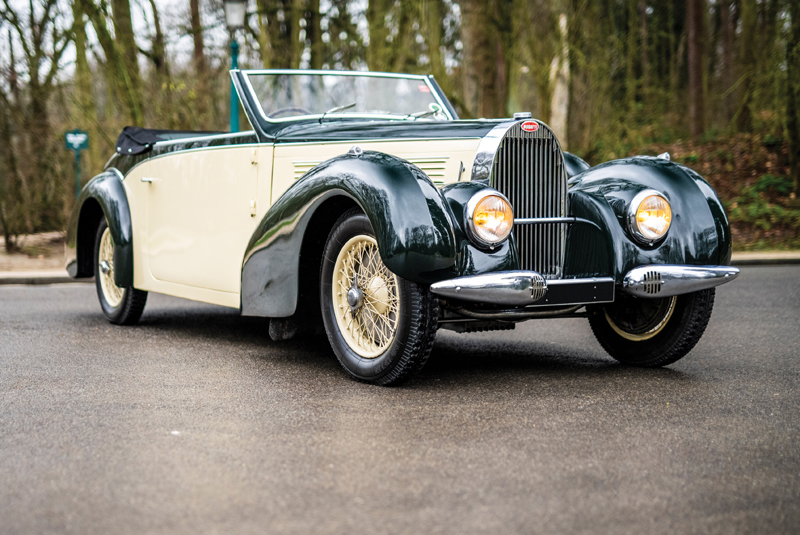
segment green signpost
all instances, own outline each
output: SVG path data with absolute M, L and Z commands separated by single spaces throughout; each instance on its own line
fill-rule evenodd
M 89 137 L 87 132 L 77 129 L 65 133 L 65 145 L 67 149 L 74 151 L 75 157 L 75 169 L 76 191 L 76 198 L 79 196 L 81 188 L 81 184 L 80 153 L 81 150 L 85 150 L 89 148 Z

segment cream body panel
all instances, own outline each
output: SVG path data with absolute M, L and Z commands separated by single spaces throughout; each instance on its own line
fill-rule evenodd
M 212 290 L 164 281 L 156 279 L 151 275 L 148 260 L 147 218 L 148 208 L 147 203 L 150 184 L 141 181 L 142 177 L 151 177 L 152 173 L 147 173 L 147 161 L 133 169 L 125 178 L 123 184 L 127 194 L 131 213 L 133 232 L 134 260 L 134 287 L 138 289 L 235 308 L 239 308 L 240 304 L 239 294 Z
M 361 142 L 351 141 L 347 142 L 279 144 L 275 147 L 271 202 L 273 203 L 298 179 L 315 166 L 329 159 L 346 153 L 355 144 L 364 150 L 371 150 L 390 154 L 409 161 L 422 169 L 434 182 L 438 187 L 459 181 L 459 170 L 462 170 L 460 180 L 466 181 L 470 180 L 472 166 L 480 141 L 479 137 L 478 138 L 444 139 L 388 141 L 374 140 Z
M 268 175 L 271 171 L 271 146 L 261 154 L 261 147 L 246 145 L 240 146 L 193 150 L 160 156 L 144 162 L 131 171 L 124 181 L 137 203 L 134 242 L 134 280 L 139 288 L 238 308 L 241 280 L 241 265 L 247 243 L 257 223 L 258 169 L 263 167 Z M 142 182 L 142 178 L 153 179 L 150 183 Z

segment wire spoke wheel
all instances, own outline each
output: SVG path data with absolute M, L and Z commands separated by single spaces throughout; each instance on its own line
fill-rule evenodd
M 147 292 L 131 287 L 121 287 L 116 284 L 115 275 L 119 266 L 115 265 L 114 254 L 116 245 L 113 234 L 104 219 L 98 227 L 95 238 L 94 261 L 95 286 L 102 311 L 108 320 L 112 323 L 120 325 L 132 325 L 139 321 L 146 303 Z M 126 268 L 122 267 L 123 273 Z
M 430 354 L 438 325 L 438 301 L 428 288 L 396 275 L 383 263 L 375 234 L 367 216 L 359 209 L 353 208 L 341 215 L 328 235 L 322 256 L 320 271 L 320 303 L 323 322 L 331 346 L 340 364 L 354 379 L 377 385 L 393 385 L 402 382 L 422 369 Z
M 114 279 L 114 243 L 110 230 L 106 227 L 102 235 L 98 255 L 98 263 L 97 270 L 103 295 L 110 306 L 117 307 L 121 304 L 124 296 L 124 289 L 117 286 Z
M 338 254 L 333 272 L 332 296 L 337 324 L 348 345 L 359 355 L 365 358 L 374 358 L 386 351 L 396 337 L 400 308 L 400 303 L 397 276 L 390 272 L 381 260 L 376 240 L 369 235 L 357 235 L 347 241 Z

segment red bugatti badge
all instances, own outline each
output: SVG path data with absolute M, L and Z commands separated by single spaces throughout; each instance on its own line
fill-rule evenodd
M 534 132 L 538 130 L 539 126 L 538 122 L 532 121 L 525 121 L 520 125 L 521 129 L 527 132 Z

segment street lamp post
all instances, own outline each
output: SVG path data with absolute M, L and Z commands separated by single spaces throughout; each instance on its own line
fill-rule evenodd
M 231 36 L 231 42 L 230 46 L 231 54 L 231 69 L 238 69 L 238 60 L 239 46 L 235 34 L 237 29 L 244 27 L 244 23 L 246 14 L 246 0 L 223 0 L 226 20 L 226 24 Z M 239 105 L 238 98 L 235 87 L 231 80 L 231 88 L 230 128 L 231 132 L 239 132 Z

